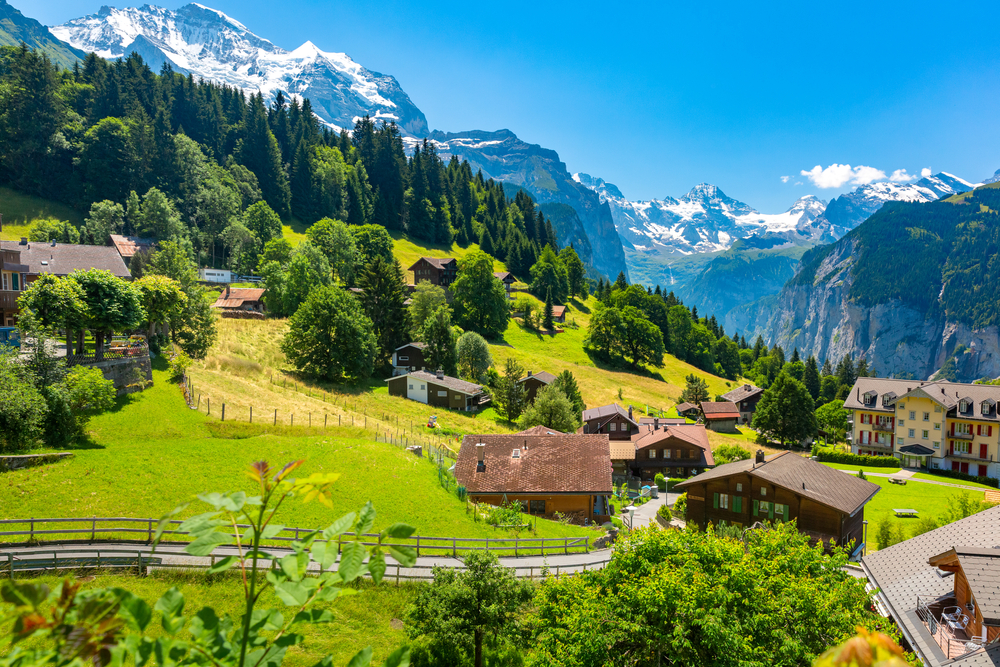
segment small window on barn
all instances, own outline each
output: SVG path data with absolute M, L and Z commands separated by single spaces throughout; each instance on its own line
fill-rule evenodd
M 424 384 L 421 384 L 420 386 L 420 390 L 425 390 L 426 388 Z
M 653 459 L 657 458 L 657 450 L 653 449 L 648 450 L 649 453 L 648 456 L 649 459 Z
M 439 390 L 436 394 L 440 397 L 447 397 L 447 391 L 443 391 Z
M 760 491 L 760 495 L 763 497 L 766 497 L 766 489 L 765 487 L 761 487 Z
M 617 428 L 617 424 L 613 422 L 612 421 L 609 425 L 609 431 L 613 431 L 612 432 L 616 431 Z
M 520 457 L 520 449 L 516 448 L 512 450 L 512 458 L 515 459 L 519 459 Z
M 738 492 L 742 492 L 742 485 L 741 483 L 737 483 L 736 486 L 736 491 Z
M 408 390 L 412 390 L 414 389 L 414 385 L 413 384 L 409 384 L 408 388 L 410 389 Z
M 530 514 L 545 514 L 545 500 L 530 500 Z
M 400 355 L 396 357 L 398 361 L 408 361 L 408 356 Z

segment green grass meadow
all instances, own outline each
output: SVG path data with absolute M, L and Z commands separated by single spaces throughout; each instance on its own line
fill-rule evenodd
M 7 187 L 0 187 L 0 212 L 3 216 L 3 228 L 0 232 L 0 240 L 18 240 L 23 237 L 27 237 L 30 226 L 35 221 L 41 219 L 55 219 L 63 221 L 69 221 L 78 227 L 82 225 L 84 216 L 79 211 L 59 203 L 33 196 L 24 194 Z

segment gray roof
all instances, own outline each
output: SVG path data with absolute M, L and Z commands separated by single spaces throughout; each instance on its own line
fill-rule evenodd
M 976 602 L 987 625 L 1000 625 L 1000 549 L 988 549 L 965 547 L 956 547 L 956 553 Z
M 747 474 L 815 501 L 848 515 L 852 515 L 869 501 L 882 487 L 829 467 L 805 457 L 786 451 L 767 456 L 764 463 L 756 464 L 754 458 L 725 464 L 677 484 L 677 489 L 713 479 L 729 477 L 735 474 Z
M 722 395 L 723 398 L 729 401 L 736 403 L 764 392 L 763 389 L 750 384 L 745 384 Z
M 904 401 L 908 395 L 930 398 L 943 406 L 953 416 L 963 417 L 980 420 L 999 421 L 996 406 L 1000 398 L 1000 386 L 930 381 L 903 380 L 865 377 L 858 378 L 844 403 L 844 408 L 851 409 L 891 413 L 895 411 L 895 404 Z M 957 413 L 960 399 L 969 399 L 971 410 L 965 413 Z M 863 400 L 864 395 L 874 393 L 876 397 L 874 405 L 866 405 Z M 884 405 L 882 399 L 887 396 L 890 400 L 889 405 Z M 989 412 L 984 413 L 982 409 L 985 401 Z
M 587 422 L 596 419 L 603 419 L 617 415 L 621 416 L 635 424 L 635 420 L 630 417 L 627 410 L 615 403 L 612 404 L 584 410 L 582 414 L 582 421 Z
M 430 384 L 441 386 L 469 395 L 475 396 L 482 392 L 483 388 L 479 385 L 446 375 L 439 379 L 436 374 L 423 371 L 416 371 L 405 375 L 402 375 L 387 379 L 386 382 L 390 382 L 402 378 L 411 377 L 426 381 Z
M 934 454 L 934 450 L 919 444 L 913 444 L 900 447 L 901 452 L 917 456 L 928 456 Z
M 408 347 L 413 347 L 422 350 L 427 348 L 427 344 L 422 342 L 411 342 L 400 346 L 395 349 L 397 350 L 401 350 Z
M 131 275 L 117 249 L 113 246 L 102 246 L 36 242 L 32 242 L 22 245 L 16 241 L 0 241 L 0 248 L 20 253 L 20 263 L 28 266 L 28 274 L 38 274 L 49 273 L 59 276 L 64 276 L 78 270 L 99 269 L 108 271 L 120 278 L 131 279 Z
M 929 564 L 929 559 L 953 548 L 956 544 L 978 549 L 1000 547 L 1000 507 L 995 507 L 868 555 L 862 559 L 862 565 L 872 586 L 880 590 L 879 599 L 891 614 L 904 635 L 926 665 L 933 667 L 946 664 L 961 667 L 1000 665 L 1000 647 L 994 646 L 988 651 L 981 650 L 950 662 L 916 615 L 917 595 L 934 597 L 952 593 L 954 587 L 953 576 L 941 577 L 937 568 Z
M 547 385 L 550 384 L 556 380 L 556 376 L 546 371 L 541 371 L 528 376 L 523 377 L 519 382 L 523 382 L 529 379 L 536 379 Z

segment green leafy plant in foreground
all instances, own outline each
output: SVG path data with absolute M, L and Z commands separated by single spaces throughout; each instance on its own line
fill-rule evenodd
M 13 612 L 0 620 L 5 628 L 10 623 L 11 650 L 0 658 L 0 667 L 67 666 L 120 667 L 131 657 L 137 667 L 151 663 L 164 667 L 195 665 L 210 667 L 280 667 L 288 648 L 304 641 L 296 626 L 334 622 L 331 612 L 313 607 L 318 602 L 329 602 L 356 591 L 344 586 L 367 574 L 378 584 L 386 570 L 386 553 L 405 567 L 416 562 L 413 548 L 382 545 L 383 538 L 409 538 L 415 528 L 398 522 L 382 531 L 375 546 L 366 547 L 360 540 L 373 526 L 376 512 L 370 502 L 358 513 L 349 513 L 328 526 L 291 543 L 291 553 L 281 556 L 264 551 L 262 545 L 284 529 L 271 521 L 284 502 L 296 496 L 307 502 L 315 500 L 331 508 L 330 488 L 339 475 L 316 473 L 298 480 L 288 476 L 303 463 L 297 460 L 276 471 L 264 461 L 253 464 L 249 473 L 261 491 L 252 497 L 243 492 L 202 494 L 197 497 L 212 509 L 184 521 L 178 530 L 194 538 L 184 549 L 190 556 L 207 557 L 223 546 L 227 553 L 207 570 L 212 574 L 238 568 L 246 602 L 243 618 L 220 617 L 209 606 L 185 616 L 185 599 L 176 587 L 170 589 L 151 607 L 146 601 L 121 588 L 80 591 L 80 584 L 69 578 L 53 592 L 47 585 L 8 580 L 0 588 L 0 600 L 13 608 Z M 256 605 L 262 593 L 271 587 L 287 609 L 259 609 Z M 387 658 L 385 667 L 409 666 L 409 649 L 401 648 Z M 145 635 L 155 611 L 160 612 L 163 635 L 155 639 Z M 154 544 L 158 542 L 171 522 L 186 506 L 179 507 L 165 517 L 158 524 Z M 363 667 L 371 664 L 371 647 L 358 652 L 347 667 Z M 328 655 L 315 667 L 331 667 L 332 661 Z M 240 524 L 250 524 L 241 535 Z

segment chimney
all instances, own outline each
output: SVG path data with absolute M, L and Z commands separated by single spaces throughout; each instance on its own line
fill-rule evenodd
M 654 431 L 655 431 L 659 429 L 659 418 L 654 418 Z
M 527 377 L 532 377 L 533 371 L 529 370 L 527 372 Z
M 762 449 L 758 449 L 756 453 L 755 460 L 755 464 L 761 464 L 765 462 L 765 454 Z
M 226 290 L 226 298 L 227 300 L 230 296 L 230 287 L 231 286 L 227 285 Z
M 751 389 L 751 385 L 749 384 L 745 384 L 744 387 L 744 389 L 748 391 Z
M 56 241 L 57 240 L 53 239 L 51 241 L 51 246 L 54 247 L 56 246 Z
M 443 370 L 439 369 L 436 372 L 436 377 L 439 381 L 444 379 L 444 375 Z
M 20 241 L 20 245 L 25 246 L 26 246 L 28 241 L 27 237 L 21 237 Z
M 485 472 L 485 463 L 484 461 L 486 444 L 482 443 L 478 443 L 476 446 L 477 456 L 477 465 L 476 472 Z
M 630 404 L 628 410 L 628 416 L 630 420 L 633 419 L 633 408 Z

